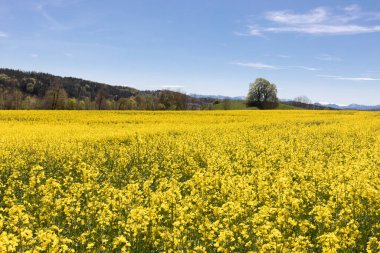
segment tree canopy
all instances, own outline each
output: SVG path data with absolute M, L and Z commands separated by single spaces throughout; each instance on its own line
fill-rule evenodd
M 299 96 L 295 98 L 294 97 L 293 101 L 302 103 L 307 104 L 312 104 L 312 101 L 306 96 Z
M 272 109 L 277 107 L 278 105 L 277 90 L 276 85 L 263 78 L 257 78 L 254 83 L 251 83 L 247 97 L 247 106 L 253 106 L 257 107 L 261 109 Z

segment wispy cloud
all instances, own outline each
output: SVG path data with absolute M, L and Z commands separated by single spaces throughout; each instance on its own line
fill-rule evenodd
M 262 70 L 270 70 L 289 69 L 300 69 L 310 71 L 318 71 L 319 69 L 311 67 L 303 66 L 277 66 L 266 64 L 259 62 L 232 62 L 231 64 L 239 66 L 252 68 Z
M 369 20 L 376 20 L 376 17 L 380 17 L 380 13 L 367 12 L 363 12 L 358 5 L 352 5 L 342 8 L 329 9 L 324 7 L 319 7 L 304 13 L 295 13 L 289 10 L 273 11 L 265 13 L 264 18 L 270 24 L 266 26 L 255 24 L 248 25 L 248 32 L 245 33 L 252 36 L 261 36 L 267 33 L 295 33 L 315 35 L 344 35 L 380 32 L 380 24 L 375 24 L 369 23 Z
M 319 71 L 320 69 L 312 67 L 302 66 L 286 66 L 283 68 L 290 68 L 301 69 L 309 71 Z
M 327 54 L 322 54 L 315 57 L 315 58 L 322 61 L 339 61 L 343 60 L 339 57 Z
M 1 32 L 0 33 L 0 38 L 8 38 L 9 36 L 7 33 Z
M 337 80 L 354 81 L 380 81 L 380 78 L 375 78 L 363 76 L 361 77 L 346 77 L 342 76 L 326 75 L 316 75 L 319 77 L 331 78 Z
M 82 0 L 37 0 L 33 5 L 34 10 L 42 17 L 46 20 L 46 25 L 48 29 L 55 31 L 62 31 L 71 30 L 80 25 L 79 23 L 83 22 L 82 20 L 85 20 L 85 18 L 81 17 L 78 24 L 78 19 L 71 18 L 70 20 L 66 19 L 65 22 L 61 21 L 57 17 L 60 12 L 55 12 L 56 10 L 70 7 L 72 8 Z M 91 21 L 84 21 L 89 22 Z
M 273 27 L 262 29 L 261 32 L 278 33 L 301 33 L 315 35 L 345 35 L 365 33 L 369 33 L 380 32 L 380 26 L 371 26 L 365 27 L 367 26 L 353 25 L 338 25 L 316 24 L 309 25 L 292 26 L 282 27 Z
M 49 29 L 54 30 L 68 30 L 69 28 L 69 27 L 60 22 L 55 18 L 48 12 L 47 7 L 50 5 L 46 4 L 39 4 L 36 6 L 36 10 L 48 23 Z
M 251 63 L 235 62 L 231 63 L 231 64 L 240 66 L 252 68 L 257 69 L 279 69 L 276 66 L 265 64 L 259 62 Z
M 309 24 L 320 23 L 324 21 L 325 21 L 328 16 L 328 12 L 325 8 L 319 7 L 307 13 L 303 14 L 297 14 L 287 11 L 277 11 L 267 12 L 265 15 L 266 19 L 277 23 L 288 24 L 286 25 L 293 24 Z
M 38 58 L 39 56 L 39 55 L 35 53 L 31 53 L 33 54 L 30 54 L 30 57 L 34 58 Z

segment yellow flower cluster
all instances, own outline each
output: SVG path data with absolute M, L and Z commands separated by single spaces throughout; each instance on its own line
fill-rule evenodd
M 209 111 L 196 112 L 78 111 L 0 111 L 0 252 L 372 252 L 380 252 L 380 114 L 375 112 L 304 111 Z

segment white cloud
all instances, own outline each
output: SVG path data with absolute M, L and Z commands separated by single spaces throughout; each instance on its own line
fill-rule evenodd
M 248 35 L 255 36 L 261 36 L 261 31 L 259 27 L 252 25 L 250 27 L 249 25 L 249 30 Z
M 33 53 L 29 55 L 31 56 L 30 57 L 34 58 L 38 58 L 40 56 L 37 54 Z
M 265 28 L 260 31 L 262 32 L 279 33 L 300 33 L 316 35 L 345 35 L 365 33 L 371 33 L 380 31 L 380 26 L 371 26 L 349 25 L 335 25 L 313 24 L 308 25 L 292 26 L 275 27 Z
M 322 77 L 331 78 L 337 80 L 354 81 L 380 81 L 380 78 L 365 77 L 345 77 L 341 76 L 327 75 L 319 75 L 317 76 Z
M 324 21 L 325 21 L 328 16 L 328 11 L 324 8 L 319 7 L 305 14 L 295 14 L 291 12 L 287 11 L 279 11 L 267 12 L 265 15 L 266 19 L 277 23 L 288 24 L 307 24 L 320 23 Z
M 234 62 L 230 64 L 246 67 L 263 70 L 270 70 L 289 69 L 301 69 L 309 71 L 318 71 L 319 69 L 311 67 L 303 66 L 277 66 L 266 64 L 259 62 L 252 62 L 254 63 L 249 62 L 243 63 L 245 62 Z
M 0 38 L 8 38 L 9 36 L 9 35 L 3 32 L 0 32 Z
M 266 33 L 295 33 L 315 35 L 347 35 L 380 32 L 380 24 L 368 24 L 369 19 L 380 16 L 380 13 L 374 13 L 362 12 L 359 6 L 355 5 L 351 5 L 343 8 L 331 10 L 323 7 L 319 7 L 305 13 L 295 13 L 287 10 L 266 12 L 264 16 L 267 21 L 271 22 L 271 25 L 263 26 L 249 24 L 247 34 L 254 36 L 262 35 Z M 358 21 L 355 24 L 354 21 Z
M 339 77 L 336 79 L 341 80 L 356 81 L 380 81 L 380 79 L 379 78 L 363 77 Z
M 288 66 L 285 68 L 296 68 L 305 70 L 310 71 L 316 71 L 320 70 L 318 68 L 303 66 Z
M 233 63 L 231 64 L 245 67 L 248 67 L 256 69 L 278 69 L 278 67 L 271 65 L 265 64 L 258 62 L 253 63 L 249 63 L 235 62 L 237 63 Z
M 327 54 L 322 54 L 315 57 L 315 58 L 322 61 L 339 61 L 343 60 L 339 57 Z

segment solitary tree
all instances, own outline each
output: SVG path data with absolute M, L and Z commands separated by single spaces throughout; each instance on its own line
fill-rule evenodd
M 277 91 L 276 85 L 263 78 L 257 78 L 254 83 L 251 83 L 247 97 L 247 106 L 255 106 L 261 109 L 271 109 L 276 108 L 278 104 Z
M 312 104 L 312 101 L 306 96 L 299 96 L 293 99 L 295 100 L 293 101 L 307 104 Z

